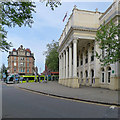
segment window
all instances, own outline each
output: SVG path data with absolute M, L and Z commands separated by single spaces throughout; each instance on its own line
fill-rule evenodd
M 95 70 L 91 69 L 91 83 L 94 84 L 95 84 L 94 71 Z
M 29 58 L 27 58 L 28 63 L 29 62 Z
M 29 73 L 29 69 L 27 69 L 27 73 Z
M 13 55 L 17 55 L 17 52 L 13 52 Z
M 23 65 L 25 68 L 25 63 L 23 61 Z
M 14 57 L 14 61 L 16 61 L 16 57 Z
M 86 69 L 85 73 L 86 77 L 86 84 L 88 81 L 88 71 Z
M 100 78 L 103 80 L 101 80 L 103 84 L 105 81 L 105 75 L 104 68 L 102 68 L 102 77 Z
M 83 78 L 83 73 L 81 71 L 81 78 Z
M 14 66 L 16 66 L 16 62 L 14 62 Z
M 21 63 L 20 63 L 22 67 L 23 65 L 22 61 Z
M 81 54 L 81 65 L 83 65 L 83 54 Z
M 20 60 L 24 60 L 24 57 L 21 57 Z
M 31 53 L 27 52 L 27 56 L 30 56 L 30 54 Z
M 44 80 L 44 77 L 40 77 L 40 80 Z
M 108 83 L 110 83 L 111 71 L 111 67 L 109 67 L 108 70 L 107 79 Z
M 81 70 L 81 82 L 83 82 L 83 72 Z
M 79 77 L 79 73 L 77 71 L 77 77 Z
M 94 47 L 92 47 L 92 52 L 91 57 L 91 61 L 94 61 Z
M 88 51 L 86 49 L 86 56 L 85 63 L 88 63 Z
M 77 56 L 77 68 L 79 65 L 79 56 Z
M 86 69 L 85 73 L 86 75 L 86 79 L 88 77 L 88 73 Z
M 16 67 L 14 67 L 14 72 L 16 72 Z
M 27 66 L 29 66 L 29 63 L 27 63 Z
M 23 72 L 25 72 L 25 69 L 23 67 Z

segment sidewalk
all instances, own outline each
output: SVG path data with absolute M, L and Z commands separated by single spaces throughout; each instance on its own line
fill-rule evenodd
M 115 91 L 106 89 L 98 88 L 94 88 L 90 87 L 82 86 L 79 88 L 72 88 L 66 87 L 57 83 L 58 82 L 52 81 L 47 82 L 49 83 L 27 83 L 17 84 L 13 85 L 21 88 L 23 88 L 28 89 L 33 91 L 40 92 L 46 94 L 54 95 L 60 97 L 66 97 L 70 99 L 76 99 L 90 102 L 94 102 L 113 105 L 118 105 L 118 91 Z M 119 92 L 120 94 L 120 91 Z M 120 103 L 119 104 L 120 106 Z

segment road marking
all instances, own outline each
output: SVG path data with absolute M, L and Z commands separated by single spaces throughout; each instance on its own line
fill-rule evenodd
M 87 104 L 93 104 L 101 106 L 110 107 L 111 108 L 112 107 L 113 108 L 113 106 L 111 105 L 104 104 L 96 103 L 88 102 L 86 101 L 74 100 L 67 98 L 69 99 L 65 98 L 54 96 L 47 94 L 37 92 L 29 90 L 28 90 L 24 88 L 16 87 L 15 85 L 15 88 L 23 90 L 29 92 L 42 95 L 44 96 L 48 96 L 54 98 L 66 100 L 77 102 L 79 102 Z M 118 106 L 114 105 L 114 107 L 115 108 L 120 108 L 120 106 Z

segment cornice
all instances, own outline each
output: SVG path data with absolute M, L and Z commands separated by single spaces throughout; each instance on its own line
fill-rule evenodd
M 8 58 L 11 56 L 20 57 L 31 57 L 35 60 L 34 56 L 30 56 L 18 55 L 8 55 L 7 59 Z
M 103 19 L 101 18 L 104 17 L 104 16 L 112 7 L 115 3 L 115 2 L 111 4 L 113 5 L 109 5 L 111 6 L 101 15 L 99 19 Z
M 106 24 L 109 24 L 112 19 L 113 21 L 116 17 L 120 17 L 120 11 L 115 11 L 112 15 L 108 17 L 109 18 L 105 20 L 105 25 Z M 100 26 L 97 28 L 100 29 Z M 103 25 L 104 23 L 100 24 Z
M 63 45 L 64 47 L 65 42 L 66 42 L 68 37 L 70 36 L 71 32 L 75 31 L 73 30 L 84 31 L 93 32 L 97 32 L 97 28 L 92 28 L 79 26 L 71 26 L 71 27 L 66 35 L 58 49 L 58 53 L 62 47 Z M 72 39 L 74 39 L 73 37 Z

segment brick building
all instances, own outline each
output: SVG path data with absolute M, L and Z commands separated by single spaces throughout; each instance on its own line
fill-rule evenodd
M 35 60 L 34 55 L 35 54 L 31 53 L 31 50 L 27 48 L 28 49 L 23 48 L 22 44 L 17 50 L 15 49 L 13 49 L 10 53 L 9 51 L 8 62 L 8 69 L 10 74 L 15 74 L 24 75 L 28 74 L 26 75 L 30 75 L 34 74 L 34 62 Z

